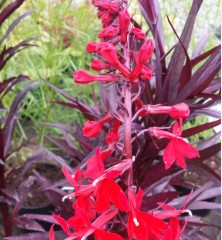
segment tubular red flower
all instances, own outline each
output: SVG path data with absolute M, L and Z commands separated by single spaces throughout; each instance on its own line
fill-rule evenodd
M 127 9 L 122 10 L 119 14 L 119 24 L 121 32 L 120 35 L 120 39 L 121 43 L 124 43 L 124 45 L 127 41 L 127 34 L 130 22 L 130 20 L 131 18 Z
M 117 35 L 119 32 L 119 27 L 118 27 L 109 26 L 105 28 L 101 31 L 100 32 L 98 35 L 98 38 L 108 39 L 113 37 Z
M 96 52 L 97 47 L 98 43 L 95 42 L 91 42 L 87 44 L 86 47 L 87 52 L 92 53 Z
M 150 39 L 148 39 L 142 46 L 139 51 L 138 54 L 138 62 L 137 64 L 143 65 L 149 60 L 153 53 L 154 49 L 153 41 Z
M 92 75 L 87 72 L 84 70 L 80 69 L 75 72 L 73 76 L 76 83 L 85 84 L 90 83 L 95 81 L 108 82 L 114 82 L 118 81 L 119 77 L 119 76 L 114 74 L 104 75 Z
M 186 104 L 182 102 L 183 103 L 180 103 L 176 105 L 172 106 L 168 113 L 172 118 L 183 118 L 183 119 L 188 117 L 190 113 L 189 106 Z
M 132 28 L 131 30 L 131 34 L 132 32 L 138 40 L 145 40 L 146 36 L 145 34 L 141 29 L 137 28 Z
M 99 59 L 97 60 L 93 60 L 91 63 L 91 68 L 96 71 L 100 71 L 106 69 L 110 70 L 113 68 L 108 64 L 107 64 L 101 60 Z
M 99 120 L 97 121 L 89 121 L 85 122 L 83 129 L 83 135 L 90 138 L 93 137 L 95 137 L 99 135 L 102 127 L 105 123 L 110 121 L 112 118 L 112 117 L 109 113 L 107 114 Z
M 117 53 L 115 48 L 112 44 L 108 43 L 102 44 L 102 43 L 98 46 L 97 50 L 100 55 L 109 63 L 119 70 L 123 75 L 127 77 L 130 73 L 128 69 L 118 60 Z

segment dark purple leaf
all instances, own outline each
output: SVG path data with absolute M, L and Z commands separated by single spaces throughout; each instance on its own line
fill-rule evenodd
M 192 60 L 200 55 L 202 51 L 203 51 L 208 40 L 210 35 L 209 33 L 208 33 L 204 35 L 197 44 L 197 46 L 194 50 L 191 58 Z
M 56 224 L 57 223 L 53 217 L 52 215 L 38 214 L 23 214 L 23 217 L 30 219 L 32 219 L 48 222 L 54 224 Z
M 166 96 L 167 98 L 163 99 L 166 101 L 167 99 L 171 101 L 174 100 L 177 94 L 178 88 L 178 82 L 182 72 L 183 66 L 186 56 L 183 47 L 187 50 L 189 45 L 193 28 L 197 14 L 203 1 L 204 0 L 197 0 L 193 1 L 192 6 L 187 19 L 181 35 L 180 40 L 176 46 L 173 54 L 170 61 L 168 68 L 166 77 L 164 81 L 164 91 L 167 95 Z M 180 44 L 183 43 L 183 46 Z M 174 89 L 174 91 L 171 90 Z
M 0 46 L 3 42 L 8 36 L 11 32 L 21 20 L 30 15 L 35 11 L 32 10 L 30 11 L 28 11 L 17 18 L 13 21 L 13 22 L 9 27 L 4 35 L 0 41 Z
M 194 135 L 204 131 L 210 129 L 219 125 L 220 125 L 221 121 L 222 120 L 217 120 L 212 122 L 201 124 L 201 125 L 190 128 L 183 131 L 182 136 L 182 137 L 187 138 Z
M 9 16 L 18 8 L 23 4 L 24 0 L 15 0 L 3 9 L 0 14 L 0 28 L 1 26 L 2 25 L 4 21 L 6 21 Z
M 193 203 L 189 204 L 189 209 L 192 210 L 210 209 L 220 209 L 221 207 L 222 206 L 218 203 L 215 203 L 203 201 L 194 201 L 196 202 L 191 202 Z
M 13 225 L 15 225 L 20 228 L 22 228 L 30 230 L 43 232 L 45 231 L 43 227 L 38 223 L 34 220 L 29 218 L 27 218 L 23 216 L 12 216 L 11 219 L 11 223 L 12 221 Z
M 8 114 L 4 128 L 4 155 L 7 155 L 10 147 L 12 135 L 14 130 L 18 111 L 23 99 L 30 90 L 35 87 L 38 83 L 39 82 L 33 82 L 25 89 L 18 94 L 13 101 L 11 105 L 10 110 Z

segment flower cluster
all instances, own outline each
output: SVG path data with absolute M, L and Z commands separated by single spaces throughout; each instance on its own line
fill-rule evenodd
M 166 169 L 170 168 L 176 160 L 178 167 L 186 168 L 185 158 L 191 159 L 199 156 L 197 149 L 189 144 L 181 135 L 183 120 L 187 118 L 190 112 L 189 107 L 186 103 L 180 103 L 172 106 L 162 105 L 145 105 L 140 97 L 144 82 L 152 79 L 153 74 L 149 64 L 151 58 L 154 51 L 154 45 L 152 39 L 146 39 L 145 33 L 140 29 L 135 27 L 127 7 L 127 1 L 105 0 L 94 0 L 93 5 L 98 8 L 98 16 L 101 20 L 103 28 L 97 36 L 102 42 L 91 42 L 86 46 L 86 50 L 97 58 L 91 62 L 91 70 L 98 71 L 98 75 L 93 75 L 81 69 L 76 71 L 73 76 L 76 83 L 85 84 L 97 81 L 98 82 L 115 84 L 118 89 L 119 98 L 114 100 L 118 106 L 115 112 L 111 111 L 106 113 L 99 119 L 92 121 L 86 121 L 83 128 L 83 136 L 90 138 L 94 138 L 100 135 L 101 131 L 107 132 L 104 140 L 107 147 L 98 147 L 94 153 L 88 160 L 86 166 L 70 174 L 64 166 L 63 171 L 66 178 L 74 188 L 74 192 L 69 194 L 63 198 L 64 202 L 68 198 L 75 199 L 73 204 L 74 216 L 66 220 L 57 215 L 52 215 L 68 236 L 65 240 L 79 239 L 83 240 L 92 234 L 97 240 L 104 239 L 130 239 L 145 240 L 149 239 L 158 240 L 176 240 L 180 238 L 185 226 L 181 228 L 178 216 L 185 211 L 185 206 L 181 211 L 163 203 L 157 203 L 156 211 L 145 212 L 141 210 L 141 204 L 144 193 L 134 180 L 133 171 L 133 164 L 136 160 L 132 148 L 134 141 L 142 134 L 148 133 L 151 138 L 164 138 L 169 140 L 162 156 Z M 162 115 L 168 118 L 172 118 L 172 129 L 153 126 L 147 129 L 143 129 L 135 134 L 132 130 L 132 124 L 136 119 L 150 117 L 150 115 Z M 112 155 L 117 161 L 111 165 L 106 162 Z M 50 231 L 50 240 L 54 239 L 53 225 Z M 133 115 L 133 108 L 136 113 Z

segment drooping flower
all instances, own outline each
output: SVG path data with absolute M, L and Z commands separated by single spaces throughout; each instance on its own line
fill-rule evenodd
M 119 77 L 119 76 L 114 74 L 100 75 L 92 75 L 90 74 L 84 70 L 80 69 L 75 72 L 73 76 L 74 80 L 76 83 L 85 84 L 90 83 L 95 81 L 106 82 L 114 82 L 118 81 Z
M 174 162 L 176 161 L 178 165 L 179 166 L 185 169 L 186 165 L 185 158 L 192 159 L 199 156 L 198 150 L 187 142 L 184 138 L 180 137 L 182 132 L 182 130 L 177 121 L 175 121 L 172 133 L 159 129 L 155 127 L 150 129 L 150 134 L 155 137 L 160 138 L 165 138 L 170 139 L 170 141 L 164 151 L 163 156 L 163 160 L 165 164 L 165 168 L 167 169 L 171 167 Z
M 120 35 L 120 39 L 121 43 L 125 44 L 127 41 L 127 34 L 130 22 L 130 20 L 131 18 L 127 9 L 122 10 L 119 14 L 119 19 Z
M 97 121 L 86 121 L 84 124 L 83 131 L 83 135 L 90 138 L 98 136 L 100 133 L 103 125 L 108 122 L 112 119 L 112 117 L 110 113 L 107 113 L 107 114 Z

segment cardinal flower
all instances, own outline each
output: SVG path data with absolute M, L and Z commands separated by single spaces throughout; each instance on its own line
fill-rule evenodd
M 146 36 L 145 34 L 141 29 L 137 28 L 132 28 L 131 30 L 131 34 L 132 32 L 138 40 L 145 40 Z
M 143 192 L 140 188 L 137 194 L 135 194 L 135 192 L 132 188 L 128 190 L 128 197 L 130 209 L 130 214 L 129 212 L 127 227 L 129 239 L 130 240 L 134 239 L 134 237 L 138 240 L 147 240 L 151 238 L 154 240 L 161 240 L 163 234 L 166 230 L 167 229 L 167 225 L 160 219 L 146 212 L 144 212 L 140 211 L 140 208 L 143 195 Z
M 155 127 L 150 129 L 150 134 L 155 137 L 160 138 L 165 138 L 170 139 L 170 141 L 164 151 L 163 156 L 163 160 L 165 164 L 165 168 L 167 169 L 171 167 L 174 162 L 176 161 L 178 165 L 179 166 L 185 169 L 186 165 L 185 158 L 192 159 L 199 156 L 198 150 L 187 142 L 184 138 L 180 137 L 182 132 L 181 127 L 181 125 L 179 128 L 179 125 L 177 121 L 175 121 L 172 133 L 159 129 Z
M 75 72 L 73 76 L 74 80 L 76 83 L 85 84 L 90 83 L 95 81 L 104 82 L 114 82 L 118 81 L 119 77 L 119 76 L 114 74 L 104 75 L 92 75 L 87 72 L 84 70 L 80 69 Z
M 83 128 L 83 135 L 90 138 L 98 136 L 100 133 L 103 125 L 108 122 L 112 119 L 112 115 L 111 117 L 110 113 L 107 113 L 106 115 L 97 121 L 86 121 Z
M 110 70 L 113 68 L 108 64 L 99 59 L 95 60 L 94 59 L 91 63 L 91 68 L 96 71 L 100 71 L 106 69 Z
M 152 40 L 150 39 L 148 39 L 142 46 L 140 49 L 138 53 L 137 64 L 133 70 L 130 75 L 130 80 L 133 81 L 139 76 L 142 70 L 144 64 L 150 59 L 152 55 L 154 50 L 154 46 Z
M 122 10 L 119 14 L 119 24 L 121 33 L 120 34 L 120 39 L 121 43 L 124 43 L 124 45 L 127 41 L 127 35 L 128 29 L 130 22 L 130 20 L 131 18 L 127 9 Z
M 118 212 L 118 210 L 111 208 L 106 211 L 102 214 L 93 222 L 92 223 L 86 213 L 80 208 L 76 207 L 75 210 L 75 215 L 72 217 L 67 220 L 69 221 L 67 221 L 61 217 L 56 215 L 53 215 L 54 218 L 61 227 L 62 229 L 68 236 L 65 240 L 72 240 L 79 239 L 84 240 L 89 236 L 93 234 L 94 235 L 96 240 L 114 240 L 112 239 L 119 240 L 124 240 L 121 236 L 115 233 L 110 232 L 106 230 L 106 224 L 114 217 L 115 217 Z M 49 236 L 49 240 L 54 240 L 54 234 L 53 225 L 50 230 Z M 71 229 L 70 228 L 75 230 L 74 232 L 69 230 Z
M 113 37 L 117 35 L 119 32 L 119 27 L 118 27 L 109 26 L 105 28 L 101 31 L 100 32 L 98 35 L 98 38 L 108 39 Z

